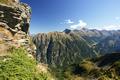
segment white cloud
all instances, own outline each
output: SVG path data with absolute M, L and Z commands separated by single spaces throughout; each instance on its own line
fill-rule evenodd
M 120 24 L 106 24 L 106 25 L 101 25 L 101 27 L 99 26 L 87 24 L 85 21 L 82 20 L 79 20 L 77 24 L 70 24 L 70 23 L 72 23 L 72 21 L 71 20 L 68 20 L 68 22 L 70 24 L 70 27 L 71 29 L 77 29 L 79 30 L 83 28 L 88 28 L 88 29 L 97 29 L 97 30 L 120 30 Z M 120 17 L 116 17 L 116 20 L 118 20 L 119 19 L 120 20 Z M 73 22 L 73 23 L 75 23 Z
M 120 30 L 120 25 L 110 25 L 103 27 L 103 29 L 108 30 Z
M 105 30 L 120 30 L 120 25 L 105 25 L 101 27 L 90 28 L 92 29 Z
M 115 17 L 116 20 L 120 20 L 120 17 Z
M 87 23 L 82 20 L 79 20 L 79 23 L 75 24 L 70 26 L 71 29 L 79 29 L 83 28 L 87 26 Z
M 73 24 L 74 22 L 69 19 L 64 21 L 68 24 Z

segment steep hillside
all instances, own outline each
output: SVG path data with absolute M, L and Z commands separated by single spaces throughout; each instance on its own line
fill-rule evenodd
M 90 58 L 98 56 L 97 55 L 97 54 L 83 38 L 75 34 L 67 34 L 63 32 L 53 32 L 46 34 L 42 33 L 37 35 L 33 37 L 33 41 L 35 44 L 37 48 L 37 52 L 36 56 L 38 61 L 41 62 L 46 63 L 53 66 L 64 66 L 64 67 L 70 64 L 77 63 L 79 63 L 82 59 L 86 58 Z
M 54 80 L 47 66 L 40 64 L 36 64 L 36 62 L 34 58 L 27 53 L 27 51 L 23 48 L 15 49 L 17 48 L 12 48 L 8 50 L 7 53 L 9 54 L 2 56 L 0 56 L 0 80 Z
M 103 54 L 103 55 L 107 53 L 111 53 L 111 52 L 120 52 L 120 35 L 119 34 L 118 35 L 108 36 L 108 37 L 106 37 L 105 39 L 98 43 L 97 45 L 95 46 L 97 51 L 98 51 Z M 103 53 L 104 53 L 104 54 Z
M 119 50 L 120 48 L 119 44 L 120 46 L 120 35 L 119 37 L 120 33 L 120 30 L 115 30 L 117 31 L 113 30 L 109 31 L 105 30 L 103 30 L 89 29 L 84 28 L 80 30 L 72 30 L 68 33 L 72 33 L 81 37 L 87 41 L 90 45 L 90 46 L 96 50 L 98 54 L 99 52 L 102 56 L 103 55 L 107 53 L 118 52 L 120 52 Z M 64 32 L 66 33 L 66 29 Z M 68 29 L 67 31 L 69 31 Z
M 34 54 L 35 56 L 35 48 L 34 44 L 33 44 L 29 34 L 29 26 L 31 15 L 31 9 L 27 4 L 19 2 L 19 0 L 0 0 L 0 80 L 54 80 L 50 72 L 50 70 L 47 65 L 41 64 L 35 64 L 37 63 Z
M 111 65 L 117 61 L 120 61 L 120 53 L 114 53 L 110 54 L 107 54 L 98 58 L 97 61 L 94 62 L 100 67 L 103 67 Z
M 108 54 L 104 56 L 102 56 L 98 58 L 91 59 L 87 59 L 82 61 L 78 64 L 69 65 L 69 67 L 68 67 L 64 70 L 63 70 L 62 74 L 64 75 L 63 77 L 68 80 L 120 80 L 120 53 L 110 53 L 112 54 Z
M 44 33 L 40 33 L 34 36 L 33 38 L 33 42 L 35 43 L 37 50 L 36 56 L 38 61 L 47 64 L 49 64 L 49 66 L 52 66 L 53 73 L 54 74 L 56 74 L 56 77 L 60 80 L 94 80 L 92 79 L 99 80 L 111 80 L 109 79 L 115 80 L 113 79 L 119 80 L 119 68 L 120 70 L 119 63 L 120 63 L 119 60 L 120 39 L 119 34 L 120 36 L 120 31 L 118 30 L 114 31 L 114 30 L 109 31 L 105 30 L 88 29 L 84 28 L 80 30 L 71 30 L 67 29 L 62 32 L 56 32 Z M 113 54 L 110 54 L 114 52 L 117 52 Z M 53 68 L 53 67 L 55 67 L 57 68 Z
M 62 32 L 52 32 L 47 34 L 43 33 L 37 34 L 37 35 L 33 37 L 33 41 L 35 44 L 37 48 L 37 52 L 36 56 L 38 61 L 41 62 L 54 65 L 55 67 L 56 63 L 58 65 L 65 65 L 73 63 L 76 63 L 80 61 L 81 59 L 94 57 L 107 54 L 107 53 L 118 52 L 119 52 L 120 46 L 119 47 L 120 41 L 120 36 L 119 38 L 120 32 L 119 30 L 114 31 L 114 30 L 109 31 L 105 30 L 101 30 L 91 29 L 82 28 L 81 30 L 72 30 L 66 29 Z

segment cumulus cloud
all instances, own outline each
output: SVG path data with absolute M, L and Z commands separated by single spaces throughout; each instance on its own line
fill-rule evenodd
M 73 29 L 79 29 L 83 28 L 87 26 L 87 23 L 82 20 L 79 20 L 79 23 L 71 25 L 70 28 Z
M 81 20 L 77 21 L 79 22 L 75 24 L 75 23 L 70 20 L 68 20 L 66 21 L 70 24 L 69 27 L 71 29 L 78 29 L 79 30 L 83 28 L 93 29 L 102 30 L 120 30 L 120 24 L 111 24 L 101 25 L 101 27 L 99 26 L 87 24 L 85 21 Z M 120 17 L 116 17 L 117 20 L 120 19 Z M 73 23 L 74 23 L 74 24 L 73 25 Z
M 68 24 L 73 24 L 74 22 L 69 19 L 64 21 Z

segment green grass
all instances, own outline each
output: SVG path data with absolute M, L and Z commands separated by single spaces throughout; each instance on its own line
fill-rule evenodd
M 49 80 L 49 76 L 50 77 L 47 73 L 41 73 L 36 70 L 36 62 L 35 60 L 28 57 L 27 55 L 28 53 L 22 48 L 19 49 L 11 48 L 8 53 L 10 54 L 10 55 L 6 57 L 6 58 L 2 60 L 0 58 L 0 80 Z

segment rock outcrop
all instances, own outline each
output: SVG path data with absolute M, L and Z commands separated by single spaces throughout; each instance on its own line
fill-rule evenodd
M 31 15 L 31 10 L 30 6 L 27 5 L 27 4 L 20 2 L 18 1 L 20 0 L 2 0 L 4 1 L 0 1 L 0 46 L 2 46 L 6 45 L 5 48 L 7 48 L 7 46 L 11 46 L 18 47 L 23 46 L 27 49 L 29 53 L 34 54 L 34 48 L 30 40 L 29 31 L 30 24 L 29 26 Z M 0 49 L 1 50 L 6 51 L 3 49 L 4 48 Z

